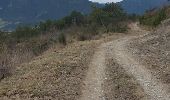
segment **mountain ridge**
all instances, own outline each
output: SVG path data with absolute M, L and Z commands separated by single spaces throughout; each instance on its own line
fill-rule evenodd
M 0 3 L 0 19 L 4 20 L 2 21 L 4 22 L 8 22 L 2 27 L 7 26 L 3 29 L 14 29 L 16 26 L 24 24 L 31 24 L 31 25 L 39 22 L 42 21 L 50 19 L 59 19 L 65 16 L 66 16 L 74 10 L 78 11 L 84 14 L 88 14 L 91 10 L 91 5 L 95 4 L 96 5 L 99 7 L 103 5 L 98 3 L 87 0 L 42 0 L 1 0 Z M 158 7 L 158 8 L 165 5 L 170 4 L 168 0 L 124 0 L 120 2 L 118 2 L 126 12 L 132 14 L 132 13 L 141 15 L 144 14 L 145 11 L 151 9 Z M 1 26 L 0 30 L 2 28 Z
M 155 8 L 159 8 L 163 6 L 169 5 L 170 4 L 169 0 L 124 0 L 120 2 L 119 3 L 125 11 L 132 14 L 132 13 L 136 14 L 140 14 L 140 15 L 145 13 L 146 10 L 149 10 Z
M 85 14 L 89 13 L 91 9 L 91 5 L 93 4 L 100 5 L 87 0 L 70 0 L 72 1 L 64 0 L 14 0 L 1 0 L 0 3 L 0 18 L 14 24 L 15 23 L 26 23 L 30 24 L 49 19 L 59 19 L 67 15 L 74 10 L 79 11 Z

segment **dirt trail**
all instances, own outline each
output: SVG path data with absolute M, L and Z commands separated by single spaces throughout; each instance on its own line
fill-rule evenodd
M 129 41 L 134 38 L 138 38 L 136 37 L 125 37 L 125 38 L 118 40 L 115 41 L 108 44 L 109 47 L 113 47 L 112 50 L 114 56 L 119 64 L 125 69 L 127 73 L 132 74 L 136 79 L 140 85 L 141 85 L 148 96 L 147 100 L 170 100 L 170 97 L 165 90 L 166 90 L 166 88 L 163 84 L 158 82 L 154 76 L 152 76 L 151 72 L 144 67 L 146 66 L 141 65 L 137 59 L 138 58 L 133 58 L 132 54 L 126 49 L 126 46 Z M 113 46 L 114 44 L 114 48 Z
M 138 60 L 137 62 L 137 58 L 134 58 L 132 53 L 128 51 L 128 50 L 126 47 L 127 45 L 132 39 L 139 38 L 146 35 L 145 33 L 145 35 L 135 36 L 127 36 L 120 39 L 116 40 L 106 43 L 102 44 L 98 49 L 94 55 L 94 58 L 93 58 L 88 70 L 86 78 L 84 82 L 85 83 L 82 98 L 81 96 L 81 100 L 105 100 L 105 98 L 103 92 L 102 84 L 104 83 L 105 77 L 105 68 L 107 67 L 105 63 L 106 52 L 111 54 L 109 55 L 113 57 L 117 60 L 117 63 L 121 65 L 126 71 L 126 73 L 127 73 L 134 76 L 138 82 L 144 90 L 147 95 L 148 95 L 147 100 L 170 100 L 170 96 L 169 95 L 166 91 L 166 87 L 161 83 L 158 82 L 154 76 L 152 76 L 151 72 L 145 68 L 145 66 L 140 64 Z M 138 31 L 141 29 L 137 27 L 133 30 Z
M 103 45 L 99 47 L 96 53 L 95 53 L 89 68 L 88 71 L 85 82 L 84 81 L 85 85 L 84 89 L 83 94 L 80 100 L 104 100 L 104 96 L 102 86 L 103 82 L 104 84 L 105 74 L 105 67 L 106 69 L 105 60 L 105 50 L 104 45 Z

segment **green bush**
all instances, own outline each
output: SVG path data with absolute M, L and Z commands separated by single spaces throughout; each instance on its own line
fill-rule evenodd
M 46 42 L 42 43 L 44 42 L 40 43 L 36 43 L 31 45 L 32 51 L 33 52 L 35 56 L 37 56 L 42 53 L 48 48 L 49 44 Z
M 166 9 L 163 9 L 159 10 L 155 13 L 153 14 L 149 14 L 153 12 L 150 12 L 146 14 L 143 16 L 141 16 L 140 20 L 139 18 L 140 24 L 149 26 L 154 27 L 159 26 L 157 25 L 161 24 L 161 21 L 165 20 L 167 17 L 166 13 Z
M 86 35 L 88 34 L 82 33 L 81 32 L 78 36 L 78 40 L 80 41 L 84 41 L 89 39 L 90 38 Z
M 10 40 L 9 44 L 15 42 L 13 43 L 29 42 L 33 38 L 39 37 L 41 35 L 46 35 L 49 33 L 51 33 L 57 30 L 57 31 L 61 32 L 63 30 L 67 30 L 68 28 L 76 26 L 77 27 L 82 28 L 81 32 L 74 32 L 79 38 L 79 40 L 83 40 L 92 39 L 92 37 L 99 34 L 99 33 L 114 32 L 122 32 L 126 31 L 127 27 L 125 25 L 119 24 L 123 21 L 126 21 L 126 18 L 130 18 L 132 19 L 135 17 L 127 17 L 126 13 L 123 10 L 120 6 L 114 3 L 109 3 L 107 4 L 101 8 L 93 7 L 93 9 L 91 13 L 87 15 L 83 15 L 82 13 L 75 11 L 71 12 L 70 15 L 67 16 L 59 20 L 48 20 L 40 23 L 34 26 L 18 26 L 15 31 L 14 31 L 7 36 L 3 34 L 0 34 L 0 39 L 1 43 L 3 43 L 2 41 Z M 67 42 L 66 39 L 66 35 L 62 33 L 60 33 L 57 38 L 58 42 L 64 44 L 65 46 Z M 152 18 L 157 21 L 154 21 L 154 25 L 159 24 L 156 22 L 158 22 L 163 19 L 164 19 L 164 12 L 161 12 L 158 17 L 157 19 Z M 41 47 L 36 47 L 34 51 L 36 51 L 36 48 L 40 48 L 41 50 Z M 142 20 L 144 22 L 145 22 L 145 18 L 144 21 Z M 77 34 L 80 33 L 82 34 Z
M 58 39 L 59 43 L 60 43 L 64 45 L 68 44 L 67 43 L 66 39 L 66 35 L 64 33 L 60 33 L 58 36 Z
M 117 32 L 121 33 L 126 32 L 128 28 L 126 24 L 125 25 L 119 24 L 118 25 L 110 24 L 107 28 L 109 32 Z
M 40 34 L 39 30 L 36 29 L 28 26 L 22 26 L 24 27 L 19 26 L 19 28 L 18 26 L 14 32 L 12 32 L 11 36 L 12 34 L 12 37 L 16 38 L 18 40 L 22 40 L 30 38 L 36 36 Z

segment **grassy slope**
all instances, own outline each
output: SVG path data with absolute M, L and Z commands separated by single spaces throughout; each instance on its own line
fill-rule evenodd
M 164 84 L 168 85 L 167 86 L 168 91 L 170 91 L 170 29 L 169 31 L 170 26 L 169 23 L 170 23 L 169 19 L 167 20 L 165 20 L 163 25 L 161 25 L 158 27 L 157 28 L 155 32 L 154 30 L 151 34 L 147 35 L 146 36 L 139 39 L 134 40 L 134 41 L 131 45 L 130 51 L 131 49 L 132 51 L 135 47 L 135 51 L 133 51 L 135 55 L 135 56 L 139 58 L 142 64 L 147 65 L 147 67 L 158 80 Z
M 13 75 L 13 76 L 3 80 L 0 84 L 0 99 L 14 98 L 17 99 L 26 99 L 30 98 L 33 99 L 37 98 L 40 99 L 44 98 L 49 99 L 67 99 L 72 100 L 76 98 L 81 94 L 81 93 L 80 89 L 82 85 L 81 82 L 83 79 L 86 71 L 88 67 L 87 66 L 90 60 L 90 59 L 94 52 L 94 50 L 98 43 L 97 41 L 88 41 L 84 42 L 80 42 L 72 44 L 63 49 L 57 51 L 57 49 L 52 52 L 48 52 L 44 55 L 37 58 L 31 62 L 27 64 L 23 64 L 22 66 L 17 67 L 16 74 Z
M 141 86 L 137 83 L 137 81 L 133 76 L 126 73 L 124 72 L 126 72 L 121 65 L 120 65 L 116 62 L 115 58 L 108 58 L 106 63 L 108 67 L 106 68 L 107 78 L 105 82 L 105 86 L 104 84 L 105 90 L 105 96 L 106 96 L 108 100 L 145 100 L 146 96 L 147 96 L 144 92 L 144 91 Z
M 82 83 L 86 75 L 87 70 L 89 62 L 90 62 L 95 50 L 95 48 L 105 41 L 113 40 L 122 37 L 122 34 L 115 34 L 115 32 L 113 36 L 107 36 L 103 39 L 90 41 L 78 42 L 71 44 L 60 50 L 58 48 L 47 51 L 45 54 L 32 60 L 30 63 L 26 63 L 21 66 L 18 66 L 16 71 L 14 75 L 1 81 L 0 84 L 0 99 L 5 100 L 11 99 L 13 98 L 17 100 L 23 100 L 27 99 L 32 100 L 38 99 L 39 100 L 50 100 L 48 99 L 57 100 L 73 100 L 77 99 L 81 95 L 83 83 Z M 112 99 L 115 98 L 119 100 L 118 95 L 120 98 L 127 99 L 129 98 L 134 99 L 140 99 L 144 95 L 140 95 L 136 92 L 141 92 L 141 89 L 135 81 L 132 76 L 127 75 L 121 67 L 116 65 L 113 60 L 109 58 L 107 64 L 107 74 L 109 78 L 106 81 L 105 96 Z M 120 96 L 123 92 L 124 96 Z M 118 85 L 122 88 L 117 88 Z

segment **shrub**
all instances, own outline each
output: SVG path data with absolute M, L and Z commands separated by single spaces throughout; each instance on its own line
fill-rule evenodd
M 88 34 L 84 33 L 79 33 L 78 35 L 78 39 L 79 41 L 83 41 L 91 39 L 91 38 Z M 91 33 L 91 35 L 92 35 L 92 34 Z
M 66 39 L 66 35 L 64 33 L 60 33 L 58 36 L 58 39 L 59 43 L 60 43 L 64 45 L 68 44 L 67 43 Z
M 141 17 L 139 20 L 140 22 L 140 24 L 149 26 L 154 27 L 158 26 L 160 23 L 161 25 L 161 21 L 165 20 L 167 17 L 166 13 L 166 9 L 162 8 L 164 9 L 159 10 L 155 12 L 149 12 L 142 16 Z
M 2 45 L 2 50 L 0 54 L 0 80 L 4 79 L 6 77 L 10 76 L 12 73 L 12 69 L 11 69 L 13 66 L 11 56 L 9 55 L 9 51 L 6 46 L 7 45 Z
M 39 30 L 31 27 L 32 26 L 23 26 L 21 27 L 20 25 L 19 28 L 18 26 L 14 32 L 13 31 L 11 35 L 13 35 L 11 36 L 17 40 L 23 40 L 34 37 L 40 34 Z
M 9 66 L 9 64 L 8 64 L 4 61 L 2 61 L 0 65 L 0 80 L 1 80 L 11 75 L 12 74 L 11 70 Z
M 43 52 L 48 48 L 48 43 L 46 41 L 45 43 L 44 42 L 37 44 L 37 43 L 32 46 L 32 52 L 33 52 L 35 56 L 37 56 Z

